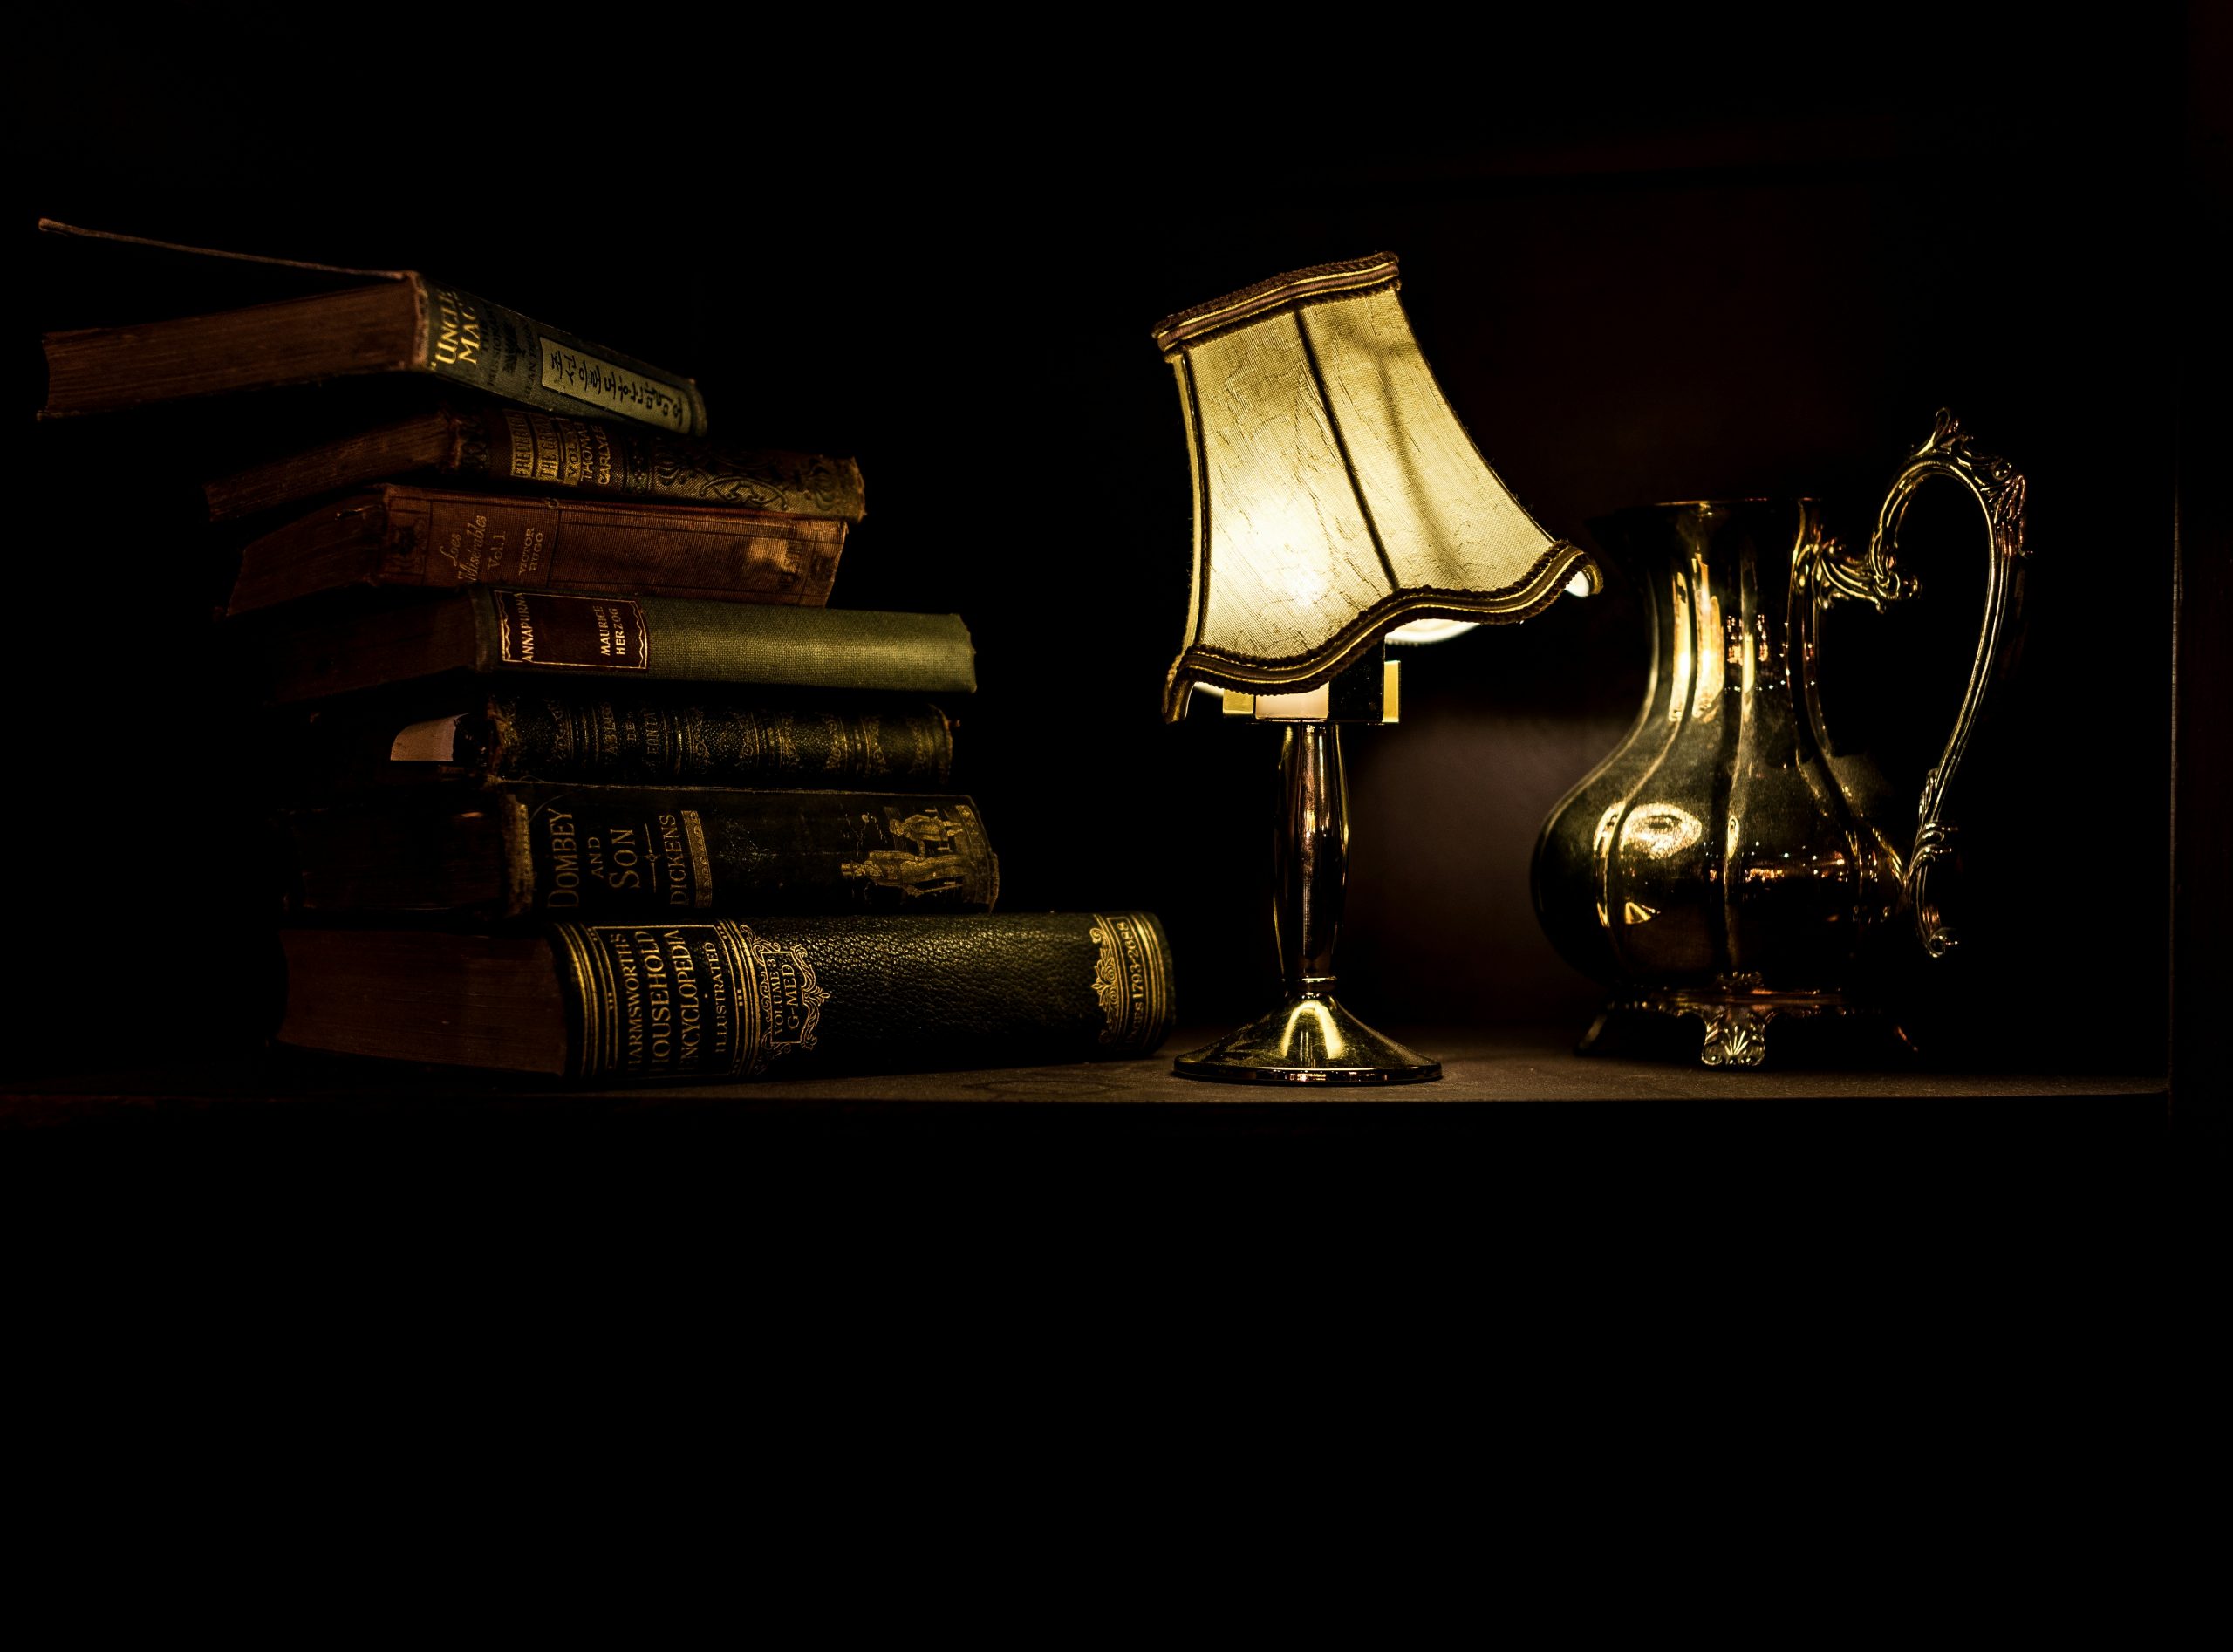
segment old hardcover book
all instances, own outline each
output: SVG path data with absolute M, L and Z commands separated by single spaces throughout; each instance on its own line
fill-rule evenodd
M 330 788 L 422 785 L 431 780 L 536 780 L 590 784 L 937 790 L 949 784 L 954 725 L 941 707 L 925 699 L 705 686 L 663 691 L 617 687 L 610 683 L 502 688 L 398 707 L 316 709 L 289 744 L 295 774 Z
M 931 695 L 974 692 L 974 655 L 966 628 L 958 616 L 761 604 L 694 598 L 608 597 L 495 587 L 472 587 L 288 627 L 268 639 L 266 691 L 277 702 L 301 701 L 456 672 L 645 681 L 681 680 Z
M 329 591 L 366 586 L 437 587 L 485 584 L 818 605 L 828 600 L 849 525 L 842 519 L 650 502 L 527 496 L 387 484 L 338 500 L 256 538 L 244 547 L 226 611 L 236 614 Z
M 447 785 L 283 811 L 279 823 L 290 864 L 291 910 L 315 918 L 390 915 L 488 924 L 531 918 L 631 920 L 671 914 L 990 911 L 997 898 L 998 868 L 974 805 L 967 797 L 828 791 L 565 786 L 495 782 L 486 785 Z
M 858 521 L 865 513 L 859 466 L 849 457 L 693 439 L 591 419 L 446 400 L 434 406 L 401 413 L 247 466 L 204 484 L 206 504 L 213 520 L 233 520 L 384 479 L 428 472 L 477 488 L 483 483 L 730 507 Z
M 112 264 L 105 285 L 131 291 L 113 324 L 44 332 L 48 387 L 42 417 L 87 414 L 208 394 L 278 387 L 361 374 L 422 373 L 547 412 L 626 420 L 693 437 L 707 430 L 705 400 L 690 378 L 555 328 L 417 271 L 353 269 L 198 248 L 39 220 L 39 229 L 63 239 L 69 252 Z
M 922 917 L 806 917 L 784 919 L 550 925 L 542 934 L 506 937 L 406 931 L 291 930 L 283 934 L 288 998 L 277 1036 L 283 1043 L 339 1053 L 559 1076 L 589 1084 L 665 1083 L 1123 1059 L 1152 1054 L 1170 1034 L 1175 1010 L 1170 952 L 1158 920 L 1148 912 Z

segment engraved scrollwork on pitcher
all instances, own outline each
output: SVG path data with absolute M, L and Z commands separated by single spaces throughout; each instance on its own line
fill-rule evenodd
M 1945 920 L 1933 885 L 1934 870 L 1955 860 L 1959 830 L 1947 817 L 1949 795 L 1991 687 L 2013 664 L 2028 552 L 2024 541 L 2025 479 L 2007 460 L 1978 448 L 1950 410 L 1940 409 L 1930 436 L 1912 454 L 1885 498 L 1865 556 L 1851 558 L 1833 541 L 1825 540 L 1811 560 L 1809 584 L 1818 604 L 1859 597 L 1876 606 L 1915 595 L 1918 586 L 1897 570 L 1898 534 L 1915 492 L 1925 481 L 1943 478 L 1960 484 L 1977 502 L 1987 527 L 1989 564 L 1982 626 L 1965 692 L 1944 752 L 1926 779 L 1918 804 L 1918 829 L 1903 873 L 1902 897 L 1913 910 L 1918 937 L 1929 956 L 1941 957 L 1959 945 L 1959 932 Z
M 1920 583 L 1911 576 L 1903 575 L 1886 559 L 1850 556 L 1838 538 L 1824 534 L 1801 547 L 1799 576 L 1810 578 L 1821 601 L 1862 600 L 1881 612 L 1888 603 L 1908 599 L 1920 593 Z

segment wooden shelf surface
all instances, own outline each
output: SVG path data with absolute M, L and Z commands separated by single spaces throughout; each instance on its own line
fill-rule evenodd
M 584 1116 L 796 1116 L 823 1110 L 930 1117 L 958 1109 L 1012 1113 L 1125 1103 L 1124 1110 L 1222 1116 L 1330 1114 L 1386 1118 L 1528 1103 L 1775 1103 L 1790 1108 L 1844 1103 L 1921 1103 L 2006 1108 L 2045 1102 L 2145 1112 L 2167 1095 L 2161 1073 L 1938 1069 L 1926 1062 L 1716 1071 L 1683 1060 L 1574 1055 L 1571 1029 L 1537 1027 L 1403 1028 L 1396 1036 L 1444 1064 L 1440 1082 L 1388 1087 L 1244 1085 L 1200 1082 L 1174 1075 L 1170 1061 L 1222 1029 L 1185 1028 L 1153 1057 L 1127 1062 L 854 1076 L 781 1077 L 741 1083 L 627 1089 L 571 1088 L 550 1082 L 319 1055 L 277 1048 L 237 1059 L 184 1063 L 158 1071 L 94 1072 L 13 1082 L 0 1091 L 0 1123 L 17 1127 L 63 1127 L 103 1120 L 289 1112 L 354 1118 Z

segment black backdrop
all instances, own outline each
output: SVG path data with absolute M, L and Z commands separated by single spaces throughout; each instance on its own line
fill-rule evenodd
M 1941 405 L 2029 474 L 2037 571 L 2025 674 L 1977 775 L 1971 949 L 1935 980 L 1999 1055 L 2160 1063 L 2167 904 L 2171 473 L 2164 421 L 2178 361 L 2182 113 L 2197 85 L 2185 7 L 2139 3 L 2074 36 L 2030 33 L 2022 11 L 1950 8 L 1923 31 L 1859 10 L 1741 13 L 1650 25 L 1469 21 L 1445 37 L 1390 17 L 1369 48 L 1168 38 L 1169 17 L 1048 38 L 842 21 L 705 32 L 649 12 L 636 40 L 529 34 L 519 13 L 388 14 L 364 38 L 291 9 L 201 8 L 126 22 L 54 17 L 22 35 L 10 145 L 18 266 L 36 271 L 35 217 L 337 263 L 420 268 L 697 376 L 725 435 L 857 455 L 871 500 L 839 574 L 842 604 L 959 611 L 977 638 L 981 691 L 961 724 L 958 782 L 983 806 L 1013 908 L 1151 907 L 1170 927 L 1186 1021 L 1212 1028 L 1258 1008 L 1267 988 L 1268 732 L 1204 715 L 1164 726 L 1157 693 L 1185 618 L 1189 505 L 1177 398 L 1147 332 L 1163 314 L 1287 268 L 1392 249 L 1417 336 L 1475 439 L 1540 522 L 1585 542 L 1593 515 L 1653 499 L 1808 492 L 1851 543 Z M 10 687 L 16 714 L 7 860 L 34 982 L 10 1005 L 10 1064 L 80 1066 L 254 1041 L 270 1011 L 252 834 L 234 806 L 261 757 L 213 660 L 206 615 L 224 549 L 180 517 L 163 454 L 87 432 L 38 426 L 37 314 L 22 320 Z M 1356 1008 L 1393 1027 L 1492 1019 L 1585 1025 L 1595 994 L 1550 953 L 1529 908 L 1527 855 L 1546 811 L 1622 735 L 1642 696 L 1647 659 L 1635 604 L 1618 590 L 1417 658 L 1401 726 L 1349 737 L 1355 839 L 1342 966 Z M 1919 775 L 1966 669 L 1972 554 L 1950 557 L 1934 614 L 1855 640 L 1832 711 L 1878 725 L 1895 768 Z

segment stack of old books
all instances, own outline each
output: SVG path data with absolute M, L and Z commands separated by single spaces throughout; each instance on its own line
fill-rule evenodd
M 955 707 L 975 691 L 973 644 L 959 616 L 829 607 L 848 532 L 864 515 L 861 475 L 850 458 L 720 443 L 693 380 L 414 274 L 290 265 L 98 236 L 271 281 L 299 275 L 301 294 L 222 311 L 47 335 L 49 413 L 58 416 L 372 374 L 420 389 L 368 420 L 210 478 L 210 517 L 246 526 L 223 625 L 256 661 L 271 731 L 272 817 L 285 884 L 283 1042 L 340 1052 L 621 1082 L 1047 1062 L 1144 1054 L 1171 1025 L 1170 964 L 1159 925 L 1146 912 L 997 914 L 998 864 L 974 802 L 952 789 Z

